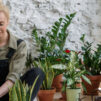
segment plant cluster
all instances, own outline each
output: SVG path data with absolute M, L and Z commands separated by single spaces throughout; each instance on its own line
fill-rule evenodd
M 87 41 L 85 41 L 84 37 L 85 39 L 85 35 L 84 34 L 81 38 L 81 40 L 83 43 L 82 50 L 81 54 L 83 58 L 83 62 L 85 66 L 84 70 L 85 68 L 88 72 L 89 70 L 89 74 L 90 73 L 93 75 L 100 75 L 101 73 L 101 45 L 99 44 L 97 44 L 97 46 L 96 50 L 93 50 L 92 47 L 92 43 L 91 43 Z
M 49 62 L 53 65 L 58 64 L 67 64 L 69 60 L 69 55 L 70 51 L 68 49 L 64 49 L 65 42 L 68 35 L 67 30 L 67 29 L 70 24 L 72 20 L 75 15 L 75 13 L 69 15 L 68 16 L 67 14 L 65 18 L 61 18 L 57 21 L 56 21 L 52 27 L 51 31 L 46 33 L 45 36 L 40 37 L 37 32 L 35 28 L 34 31 L 33 29 L 32 36 L 36 42 L 39 48 L 40 56 L 39 54 L 38 60 L 43 61 L 45 64 L 45 61 L 51 61 Z M 54 69 L 54 71 L 58 71 L 54 74 L 57 75 L 63 73 L 62 70 L 56 69 Z M 33 60 L 36 61 L 36 59 Z

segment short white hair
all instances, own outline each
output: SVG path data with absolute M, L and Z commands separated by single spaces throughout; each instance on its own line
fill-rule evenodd
M 0 2 L 0 12 L 3 12 L 7 18 L 8 22 L 9 20 L 9 16 L 10 18 L 9 11 L 8 7 L 4 5 L 1 3 Z M 1 0 L 0 1 L 1 2 Z

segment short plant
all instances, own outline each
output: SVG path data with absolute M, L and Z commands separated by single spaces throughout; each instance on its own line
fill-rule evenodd
M 80 79 L 81 77 L 87 82 L 90 84 L 91 84 L 89 79 L 84 75 L 88 73 L 87 72 L 86 70 L 80 70 L 80 66 L 81 67 L 84 65 L 80 64 L 80 60 L 78 56 L 78 53 L 74 51 L 71 51 L 70 61 L 69 62 L 67 66 L 66 73 L 65 71 L 64 75 L 66 79 L 67 85 L 68 88 L 75 89 L 77 88 L 77 84 L 80 83 Z
M 10 89 L 9 94 L 9 101 L 32 101 L 32 98 L 31 98 L 34 87 L 37 81 L 38 77 L 37 77 L 34 82 L 32 86 L 33 87 L 28 87 L 28 85 L 24 83 L 23 84 L 20 80 L 16 81 L 16 82 L 12 88 Z
M 33 63 L 38 67 L 40 67 L 43 71 L 45 75 L 45 78 L 42 84 L 42 85 L 41 89 L 46 90 L 47 90 L 51 89 L 53 80 L 54 78 L 54 72 L 52 66 L 51 68 L 51 64 L 49 60 L 48 62 L 45 58 L 45 62 L 39 60 L 39 61 Z

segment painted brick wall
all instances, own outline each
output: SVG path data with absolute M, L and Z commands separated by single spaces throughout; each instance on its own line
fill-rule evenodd
M 65 47 L 67 47 L 71 49 L 78 49 L 80 50 L 81 43 L 79 39 L 81 36 L 81 35 L 85 33 L 86 35 L 86 39 L 90 41 L 95 41 L 94 44 L 101 42 L 101 0 L 3 0 L 3 3 L 9 7 L 10 11 L 10 23 L 9 28 L 11 31 L 11 32 L 24 39 L 25 39 L 28 45 L 28 48 L 32 50 L 35 54 L 35 44 L 32 45 L 31 34 L 32 31 L 35 25 L 38 30 L 44 34 L 45 31 L 49 30 L 53 23 L 55 21 L 60 17 L 64 16 L 67 14 L 74 13 L 72 12 L 77 12 L 77 13 L 71 24 L 68 29 L 69 35 L 67 39 Z M 31 47 L 34 46 L 33 48 Z

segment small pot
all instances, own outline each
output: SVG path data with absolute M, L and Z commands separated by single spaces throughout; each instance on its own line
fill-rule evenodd
M 87 82 L 82 79 L 82 81 L 84 84 L 86 88 L 87 92 L 86 93 L 83 89 L 83 94 L 86 95 L 98 95 L 98 88 L 100 84 L 101 80 L 101 75 L 93 76 L 91 76 L 87 75 L 87 78 L 91 81 L 91 85 L 87 83 Z
M 67 101 L 79 101 L 79 94 L 81 93 L 81 89 L 80 88 L 76 89 L 74 89 L 66 88 L 66 93 Z
M 57 75 L 53 80 L 52 87 L 55 87 L 57 92 L 60 92 L 62 88 L 62 82 L 61 84 L 62 80 L 63 74 L 59 74 L 61 75 Z
M 56 89 L 54 88 L 50 90 L 39 90 L 38 94 L 39 100 L 40 101 L 53 101 L 54 93 L 55 95 Z

